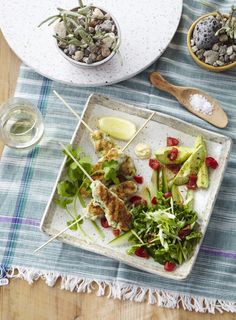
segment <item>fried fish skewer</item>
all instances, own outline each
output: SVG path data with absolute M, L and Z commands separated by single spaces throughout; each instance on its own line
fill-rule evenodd
M 109 151 L 110 150 L 115 147 L 115 143 L 113 141 L 110 137 L 100 130 L 95 130 L 90 136 L 95 149 L 96 154 L 97 153 L 99 153 L 103 156 L 106 155 Z
M 61 142 L 60 144 L 65 151 L 74 161 L 86 176 L 91 182 L 92 196 L 93 196 L 94 204 L 99 206 L 103 209 L 109 225 L 117 229 L 124 230 L 129 230 L 129 224 L 131 221 L 132 216 L 125 206 L 124 201 L 120 199 L 117 195 L 108 189 L 104 184 L 99 181 L 94 181 L 87 172 L 64 145 Z
M 98 160 L 98 162 L 94 165 L 93 169 L 93 173 L 92 175 L 94 179 L 94 180 L 98 180 L 102 181 L 103 179 L 105 174 L 103 168 L 103 164 L 105 161 L 109 161 L 114 160 L 118 162 L 119 166 L 118 175 L 125 177 L 127 180 L 133 178 L 134 175 L 135 177 L 136 171 L 136 170 L 133 159 L 129 156 L 121 153 L 121 150 L 115 148 L 110 149 L 107 154 Z
M 137 184 L 133 181 L 127 181 L 123 182 L 118 185 L 114 185 L 109 188 L 109 190 L 116 194 L 120 199 L 124 201 L 137 192 Z M 101 206 L 95 203 L 92 199 L 85 209 L 86 216 L 90 219 L 93 220 L 103 217 L 105 214 L 104 210 L 101 207 Z
M 108 222 L 109 226 L 113 227 L 113 228 L 126 231 L 129 230 L 129 226 L 132 218 L 131 214 L 126 207 L 123 200 L 120 199 L 116 194 L 111 191 L 103 184 L 99 181 L 94 181 L 91 186 L 92 194 L 95 204 L 97 204 L 104 210 L 105 216 Z

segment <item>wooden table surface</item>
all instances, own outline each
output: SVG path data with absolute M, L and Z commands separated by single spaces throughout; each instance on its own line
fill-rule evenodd
M 60 289 L 59 283 L 53 288 L 48 287 L 42 280 L 40 280 L 31 285 L 22 280 L 11 280 L 9 286 L 0 287 L 0 320 L 93 320 L 97 319 L 110 320 L 110 319 L 117 320 L 159 320 L 176 320 L 178 319 L 185 320 L 189 319 L 194 320 L 198 319 L 207 320 L 217 320 L 221 319 L 228 320 L 236 319 L 236 315 L 227 313 L 214 315 L 208 314 L 201 314 L 194 312 L 188 312 L 181 309 L 171 309 L 159 308 L 155 305 L 149 305 L 145 302 L 139 303 L 109 299 L 106 297 L 97 297 L 95 293 L 88 294 L 64 291 Z M 15 86 L 20 64 L 20 61 L 10 49 L 6 43 L 0 32 L 0 103 L 14 94 Z M 0 153 L 3 147 L 0 143 Z

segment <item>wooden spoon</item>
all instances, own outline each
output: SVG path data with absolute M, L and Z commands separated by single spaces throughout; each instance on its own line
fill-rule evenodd
M 156 72 L 152 72 L 150 75 L 150 80 L 152 84 L 156 87 L 161 90 L 169 93 L 176 97 L 180 104 L 182 105 L 189 111 L 201 118 L 207 121 L 217 127 L 222 128 L 226 127 L 228 123 L 228 119 L 227 115 L 221 107 L 219 103 L 205 92 L 201 90 L 189 87 L 182 87 L 173 85 L 168 82 L 162 77 L 160 73 Z M 190 96 L 196 94 L 206 97 L 205 98 L 213 105 L 213 110 L 212 114 L 207 114 L 198 111 L 194 109 L 190 103 Z

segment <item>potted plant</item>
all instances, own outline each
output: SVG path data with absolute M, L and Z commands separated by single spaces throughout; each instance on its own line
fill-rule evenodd
M 236 66 L 236 16 L 235 18 L 236 9 L 233 5 L 229 14 L 221 14 L 220 12 L 216 12 L 204 15 L 195 21 L 190 28 L 187 37 L 187 42 L 189 51 L 194 61 L 204 68 L 213 71 L 223 71 L 232 68 Z
M 49 17 L 40 24 L 39 27 L 48 21 L 50 25 L 56 22 L 54 29 L 54 36 L 59 51 L 68 61 L 77 66 L 88 67 L 92 67 L 100 65 L 106 62 L 112 58 L 118 50 L 120 43 L 120 29 L 116 20 L 110 13 L 96 6 L 83 4 L 82 0 L 79 1 L 79 6 L 70 10 L 66 10 L 61 8 L 57 8 L 58 12 L 57 14 Z

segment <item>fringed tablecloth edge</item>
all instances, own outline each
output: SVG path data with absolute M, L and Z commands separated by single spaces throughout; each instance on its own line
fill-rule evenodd
M 19 266 L 13 266 L 6 270 L 6 277 L 9 279 L 21 279 L 26 281 L 30 284 L 39 279 L 43 279 L 48 286 L 53 287 L 58 280 L 61 279 L 60 287 L 65 290 L 74 291 L 80 293 L 87 293 L 96 292 L 96 296 L 106 296 L 113 299 L 126 300 L 137 302 L 142 302 L 146 301 L 150 304 L 155 304 L 159 307 L 178 309 L 182 307 L 184 310 L 205 313 L 209 313 L 213 314 L 217 311 L 221 313 L 226 312 L 236 313 L 236 302 L 203 297 L 199 296 L 183 294 L 183 293 L 167 290 L 152 288 L 148 288 L 143 286 L 139 286 L 125 282 L 119 281 L 100 280 L 88 278 L 82 276 L 70 275 L 57 272 L 53 272 L 45 270 L 38 270 L 34 268 L 27 268 Z

